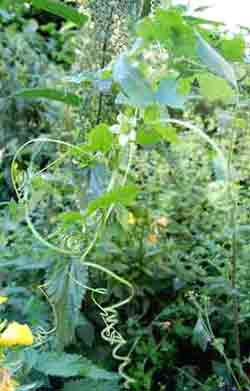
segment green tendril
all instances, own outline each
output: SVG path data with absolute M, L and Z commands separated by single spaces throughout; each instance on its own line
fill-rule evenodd
M 131 350 L 127 356 L 122 356 L 117 352 L 125 346 L 127 342 L 117 330 L 116 327 L 119 322 L 118 309 L 131 302 L 134 296 L 134 287 L 129 282 L 108 269 L 98 264 L 84 261 L 95 245 L 113 210 L 114 205 L 110 206 L 103 218 L 99 219 L 93 238 L 90 243 L 82 254 L 78 250 L 74 248 L 73 242 L 70 236 L 63 239 L 67 248 L 60 247 L 52 243 L 41 235 L 35 227 L 30 216 L 31 212 L 28 200 L 26 196 L 23 197 L 16 179 L 16 167 L 18 158 L 27 147 L 33 144 L 40 143 L 51 143 L 65 146 L 71 149 L 82 153 L 81 148 L 59 140 L 47 138 L 31 139 L 21 146 L 16 152 L 11 165 L 11 175 L 13 184 L 18 200 L 24 204 L 25 210 L 25 217 L 27 225 L 36 239 L 43 245 L 57 253 L 67 256 L 79 257 L 79 262 L 84 265 L 104 273 L 129 289 L 130 293 L 128 297 L 122 301 L 111 306 L 103 307 L 96 298 L 96 294 L 107 295 L 109 290 L 102 288 L 92 288 L 85 286 L 71 275 L 70 278 L 77 284 L 91 291 L 93 301 L 101 311 L 101 316 L 104 322 L 105 326 L 101 333 L 102 338 L 110 344 L 113 348 L 112 354 L 113 358 L 121 363 L 119 366 L 119 373 L 121 377 L 125 382 L 124 384 L 127 389 L 134 380 L 125 373 L 125 369 L 130 363 L 130 358 Z M 57 316 L 54 304 L 50 299 L 46 291 L 47 284 L 38 287 L 52 308 L 54 316 L 54 326 L 49 332 L 40 327 L 37 333 L 37 346 L 43 344 L 49 336 L 57 330 Z M 132 163 L 133 153 L 133 143 L 130 148 L 127 168 L 122 181 L 123 186 L 126 183 Z M 38 176 L 61 161 L 65 155 L 57 159 L 38 172 L 31 176 Z M 108 192 L 112 189 L 116 181 L 116 173 L 114 173 L 108 186 Z

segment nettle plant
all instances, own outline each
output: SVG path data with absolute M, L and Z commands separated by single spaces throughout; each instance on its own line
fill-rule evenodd
M 197 309 L 198 319 L 193 335 L 204 350 L 209 344 L 224 360 L 229 375 L 239 389 L 249 389 L 250 382 L 245 372 L 240 349 L 240 315 L 237 270 L 239 243 L 239 188 L 234 166 L 235 150 L 239 131 L 245 127 L 243 106 L 245 99 L 239 80 L 244 69 L 245 42 L 242 34 L 231 38 L 224 32 L 221 25 L 196 17 L 186 15 L 185 8 L 166 4 L 138 22 L 134 41 L 131 47 L 98 72 L 98 82 L 108 83 L 117 93 L 116 104 L 121 109 L 115 124 L 106 124 L 100 120 L 97 126 L 87 132 L 83 143 L 76 145 L 66 141 L 41 137 L 27 142 L 17 150 L 12 166 L 12 177 L 15 189 L 29 228 L 38 241 L 57 255 L 57 260 L 46 282 L 41 287 L 53 310 L 55 326 L 50 332 L 57 333 L 59 347 L 67 346 L 72 342 L 80 308 L 85 292 L 89 291 L 95 304 L 99 307 L 104 324 L 102 338 L 112 346 L 113 356 L 119 363 L 119 375 L 124 381 L 125 387 L 133 387 L 137 380 L 127 375 L 127 368 L 134 345 L 127 355 L 121 353 L 127 342 L 118 330 L 119 310 L 134 299 L 134 287 L 130 282 L 101 265 L 89 261 L 89 255 L 104 233 L 106 226 L 114 221 L 122 208 L 128 219 L 134 219 L 129 210 L 140 197 L 140 185 L 132 182 L 132 172 L 137 151 L 149 145 L 165 145 L 170 150 L 174 145 L 184 143 L 187 132 L 196 135 L 202 144 L 208 145 L 206 152 L 216 171 L 212 189 L 216 193 L 215 201 L 222 200 L 225 223 L 229 237 L 230 257 L 218 271 L 231 288 L 230 300 L 233 308 L 232 330 L 234 342 L 235 358 L 228 357 L 224 340 L 215 336 L 209 317 L 209 297 L 202 296 L 201 300 L 191 293 L 190 298 Z M 219 143 L 209 136 L 203 127 L 185 119 L 185 113 L 203 104 L 216 105 L 230 115 L 228 142 Z M 15 95 L 30 99 L 48 99 L 61 101 L 70 106 L 81 107 L 81 97 L 74 92 L 80 84 L 96 83 L 96 79 L 86 74 L 72 77 L 67 89 L 55 90 L 44 88 L 17 91 Z M 106 302 L 108 289 L 88 286 L 88 272 L 92 269 L 106 275 L 125 287 L 128 293 L 120 303 L 111 304 Z M 73 8 L 52 0 L 30 0 L 32 5 L 79 25 L 87 22 L 87 17 Z M 41 165 L 36 158 L 50 144 L 56 158 Z M 22 166 L 22 155 L 28 151 L 32 151 L 32 160 L 25 171 Z M 51 333 L 43 331 L 38 340 L 43 343 L 50 339 Z M 236 72 L 233 62 L 241 63 L 242 70 Z M 59 374 L 47 366 L 45 372 L 54 375 Z M 76 366 L 69 376 L 79 376 Z M 55 364 L 59 357 L 53 356 L 50 361 Z M 42 227 L 45 215 L 47 219 L 46 228 Z M 60 368 L 59 375 L 66 376 Z M 69 362 L 74 361 L 70 355 Z

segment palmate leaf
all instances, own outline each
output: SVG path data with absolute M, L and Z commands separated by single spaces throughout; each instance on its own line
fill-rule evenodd
M 30 0 L 30 2 L 35 8 L 43 10 L 53 14 L 54 15 L 64 18 L 66 20 L 70 21 L 79 26 L 81 26 L 87 22 L 88 18 L 86 15 L 80 13 L 75 9 L 72 7 L 67 5 L 61 1 L 53 0 Z
M 50 277 L 47 282 L 48 290 L 47 288 L 47 293 L 54 305 L 57 317 L 57 333 L 58 347 L 61 348 L 68 345 L 74 340 L 75 334 L 75 329 L 78 323 L 81 304 L 85 294 L 85 289 L 76 283 L 76 280 L 80 282 L 83 286 L 87 284 L 88 276 L 87 268 L 78 262 L 76 261 L 64 261 L 62 260 L 56 264 L 52 273 L 50 271 Z
M 34 99 L 44 98 L 45 99 L 57 101 L 65 103 L 71 105 L 75 106 L 79 106 L 81 102 L 81 101 L 80 97 L 74 94 L 70 93 L 59 90 L 47 88 L 31 88 L 27 89 L 23 89 L 15 93 L 14 96 L 18 97 Z
M 81 379 L 83 380 L 67 382 L 64 386 L 63 391 L 73 391 L 71 390 L 78 391 L 120 391 L 121 389 L 118 383 L 118 381 L 96 381 L 88 379 Z

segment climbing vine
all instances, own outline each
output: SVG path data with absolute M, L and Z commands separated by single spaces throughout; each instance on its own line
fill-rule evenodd
M 240 304 L 237 294 L 239 245 L 238 190 L 234 172 L 234 151 L 237 146 L 237 130 L 245 126 L 243 111 L 245 94 L 234 66 L 235 54 L 233 49 L 238 38 L 228 38 L 227 33 L 219 30 L 212 35 L 206 25 L 213 26 L 213 22 L 187 14 L 185 7 L 176 7 L 168 3 L 150 1 L 150 10 L 143 19 L 143 2 L 138 5 L 140 12 L 131 10 L 131 2 L 105 2 L 93 1 L 77 3 L 80 8 L 53 0 L 30 0 L 30 5 L 66 20 L 69 28 L 77 26 L 82 33 L 86 27 L 95 32 L 95 44 L 101 45 L 100 56 L 89 71 L 75 68 L 62 82 L 59 88 L 21 88 L 3 99 L 8 102 L 17 99 L 38 101 L 45 100 L 65 105 L 65 129 L 69 131 L 78 110 L 82 116 L 75 121 L 80 127 L 87 95 L 83 90 L 97 89 L 94 114 L 83 126 L 85 131 L 80 136 L 75 130 L 74 141 L 43 136 L 27 141 L 16 150 L 11 167 L 11 179 L 22 214 L 27 226 L 41 248 L 46 248 L 55 259 L 52 271 L 38 287 L 48 304 L 53 320 L 52 328 L 38 326 L 34 331 L 35 340 L 32 349 L 42 355 L 42 347 L 52 345 L 59 352 L 73 342 L 79 312 L 87 293 L 100 312 L 103 325 L 100 337 L 111 346 L 113 359 L 118 363 L 119 378 L 126 389 L 138 389 L 140 383 L 131 370 L 133 355 L 143 335 L 138 335 L 131 344 L 120 330 L 119 321 L 124 311 L 136 300 L 137 287 L 134 282 L 101 263 L 92 259 L 92 255 L 101 243 L 110 224 L 120 219 L 123 210 L 129 226 L 136 225 L 137 217 L 133 212 L 142 193 L 143 179 L 135 176 L 137 157 L 143 151 L 146 157 L 153 148 L 162 156 L 169 156 L 177 146 L 183 146 L 190 133 L 199 147 L 206 145 L 207 160 L 214 179 L 215 197 L 225 200 L 221 211 L 228 234 L 229 260 L 220 267 L 210 258 L 205 266 L 217 271 L 219 281 L 225 277 L 230 295 L 227 303 L 232 309 L 233 347 L 228 354 L 223 338 L 217 337 L 210 319 L 209 297 L 197 295 L 198 288 L 186 295 L 196 310 L 197 318 L 193 338 L 204 351 L 210 346 L 223 361 L 231 382 L 244 391 L 250 384 L 241 354 L 240 337 Z M 209 120 L 202 122 L 194 113 L 201 110 L 201 117 L 214 107 L 229 111 L 231 120 L 230 137 L 225 141 L 209 133 Z M 87 277 L 92 273 L 97 273 L 120 288 L 122 299 L 113 304 L 108 300 L 113 300 L 109 287 L 91 286 Z M 163 229 L 168 228 L 169 220 L 161 216 L 150 227 L 148 242 L 153 246 L 157 243 Z M 57 353 L 45 352 L 53 363 L 52 369 L 37 358 L 35 369 L 41 367 L 46 375 L 56 375 Z M 104 102 L 107 91 L 112 95 L 112 124 L 104 119 Z M 74 366 L 79 357 L 65 353 L 64 359 L 72 364 L 68 377 L 78 376 L 82 369 L 76 371 Z M 85 362 L 89 374 L 99 372 L 96 368 Z M 7 384 L 14 387 L 8 372 L 3 372 Z M 236 60 L 243 64 L 244 41 L 242 50 Z M 135 24 L 131 38 L 127 27 L 131 22 Z M 164 321 L 167 332 L 172 322 Z M 102 375 L 104 380 L 110 380 L 105 371 Z M 152 324 L 161 325 L 156 318 Z M 151 195 L 144 194 L 144 201 Z M 54 335 L 58 336 L 57 341 L 52 340 Z M 51 151 L 48 159 L 47 150 Z

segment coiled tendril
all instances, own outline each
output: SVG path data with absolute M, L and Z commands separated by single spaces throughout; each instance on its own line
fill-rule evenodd
M 93 268 L 108 275 L 128 288 L 130 292 L 129 296 L 125 300 L 113 305 L 104 307 L 97 300 L 96 295 L 108 295 L 107 289 L 97 288 L 97 289 L 84 286 L 81 282 L 77 280 L 70 274 L 75 283 L 91 291 L 94 303 L 98 306 L 101 311 L 101 316 L 104 322 L 105 326 L 101 333 L 102 338 L 110 344 L 113 348 L 112 354 L 114 358 L 121 363 L 119 366 L 119 374 L 125 381 L 125 386 L 128 387 L 134 380 L 125 373 L 125 368 L 129 365 L 131 351 L 127 356 L 122 356 L 118 353 L 127 342 L 117 330 L 118 321 L 118 309 L 127 304 L 134 298 L 134 288 L 129 282 L 106 268 L 98 264 L 86 262 L 86 258 L 96 243 L 101 233 L 102 228 L 106 225 L 108 219 L 113 209 L 113 205 L 111 205 L 104 216 L 98 219 L 93 238 L 81 256 L 78 246 L 76 246 L 73 237 L 65 237 L 63 241 L 67 245 L 64 247 L 59 247 L 49 241 L 49 239 L 42 237 L 33 224 L 30 215 L 30 208 L 28 200 L 28 195 L 24 185 L 18 187 L 16 179 L 16 163 L 19 156 L 27 146 L 36 143 L 52 143 L 66 146 L 70 149 L 78 152 L 82 152 L 80 148 L 71 144 L 58 140 L 45 138 L 41 139 L 31 140 L 18 149 L 13 159 L 11 172 L 13 184 L 18 198 L 25 205 L 25 213 L 27 224 L 30 229 L 36 238 L 44 245 L 58 253 L 68 256 L 79 257 L 79 261 L 86 266 Z M 178 125 L 196 133 L 214 149 L 223 164 L 226 179 L 228 179 L 226 160 L 221 150 L 214 141 L 199 128 L 184 121 L 169 118 L 161 121 L 163 122 Z M 56 331 L 57 325 L 56 311 L 53 304 L 45 291 L 46 285 L 40 288 L 51 306 L 55 316 L 55 325 L 52 330 L 48 331 L 40 329 L 38 333 L 38 343 L 43 343 L 45 338 Z M 44 169 L 37 173 L 32 175 L 29 170 L 27 177 L 24 176 L 25 182 L 31 186 L 31 181 L 32 177 L 39 175 L 47 169 L 58 163 L 64 156 L 51 163 Z M 133 150 L 133 144 L 131 144 L 128 166 L 123 179 L 123 184 L 126 183 L 132 160 Z M 116 181 L 116 172 L 112 177 L 109 185 L 108 190 L 112 189 Z
M 121 363 L 119 366 L 119 373 L 121 377 L 125 382 L 125 388 L 135 381 L 125 373 L 125 367 L 129 366 L 131 350 L 127 356 L 121 356 L 118 352 L 127 342 L 118 331 L 116 327 L 119 323 L 118 314 L 118 309 L 127 304 L 133 299 L 134 293 L 134 287 L 126 280 L 104 267 L 94 263 L 86 262 L 86 258 L 96 243 L 100 235 L 102 229 L 106 224 L 113 209 L 113 205 L 110 206 L 104 217 L 98 219 L 93 237 L 83 254 L 80 253 L 80 246 L 75 237 L 70 235 L 63 236 L 61 242 L 62 246 L 58 246 L 51 242 L 52 234 L 47 238 L 44 238 L 35 227 L 31 218 L 31 210 L 28 199 L 29 192 L 26 187 L 32 186 L 32 178 L 38 176 L 64 159 L 65 154 L 48 165 L 37 173 L 31 173 L 30 169 L 24 179 L 25 183 L 18 185 L 16 172 L 17 160 L 26 147 L 33 144 L 40 143 L 51 143 L 64 146 L 71 150 L 82 153 L 81 148 L 71 144 L 59 140 L 47 138 L 39 138 L 30 140 L 21 146 L 16 152 L 12 162 L 11 173 L 13 185 L 19 201 L 23 203 L 25 210 L 25 217 L 28 227 L 39 242 L 45 246 L 58 253 L 68 256 L 79 257 L 79 262 L 85 266 L 94 268 L 108 275 L 127 287 L 130 292 L 129 296 L 124 300 L 116 304 L 110 306 L 104 307 L 97 301 L 95 294 L 108 295 L 108 290 L 100 288 L 95 289 L 85 286 L 71 275 L 70 278 L 77 284 L 91 291 L 94 303 L 98 306 L 101 311 L 101 316 L 104 322 L 105 326 L 101 333 L 102 338 L 110 344 L 113 348 L 112 354 L 114 358 Z M 46 291 L 47 284 L 39 287 L 52 309 L 54 316 L 54 325 L 52 329 L 48 331 L 40 327 L 38 328 L 36 338 L 37 342 L 36 347 L 46 342 L 47 338 L 57 330 L 57 316 L 54 304 L 50 299 Z M 128 164 L 122 183 L 126 183 L 132 160 L 133 150 L 133 146 L 131 143 Z M 111 179 L 108 187 L 108 191 L 112 189 L 116 181 L 116 172 Z

